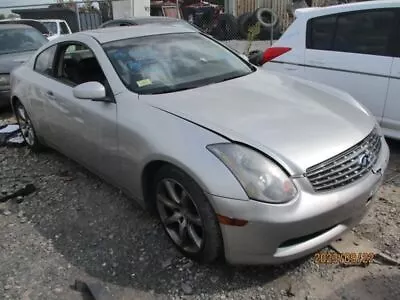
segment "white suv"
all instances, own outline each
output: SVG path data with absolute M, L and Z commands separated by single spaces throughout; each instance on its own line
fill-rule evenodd
M 295 15 L 296 19 L 279 40 L 270 48 L 265 51 L 263 59 L 264 64 L 262 68 L 282 72 L 310 80 L 327 84 L 347 92 L 364 105 L 373 113 L 380 123 L 386 136 L 400 139 L 400 0 L 382 0 L 355 3 L 319 8 L 306 8 L 296 10 Z
M 42 20 L 37 20 L 44 24 L 50 33 L 50 34 L 47 38 L 49 39 L 47 40 L 52 40 L 63 35 L 70 34 L 72 33 L 70 28 L 68 24 L 65 20 L 53 19 L 40 19 Z

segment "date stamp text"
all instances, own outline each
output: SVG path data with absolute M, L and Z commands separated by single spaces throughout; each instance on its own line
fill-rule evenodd
M 339 253 L 331 251 L 322 251 L 314 254 L 314 261 L 319 264 L 336 264 L 357 265 L 361 265 L 370 264 L 373 260 L 376 254 L 372 252 L 355 252 Z

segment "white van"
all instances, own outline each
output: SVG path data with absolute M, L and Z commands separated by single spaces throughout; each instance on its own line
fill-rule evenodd
M 263 60 L 265 64 L 262 68 L 282 72 L 314 81 L 324 83 L 348 92 L 374 114 L 380 123 L 386 136 L 400 139 L 400 0 L 381 0 L 339 5 L 320 8 L 306 8 L 296 10 L 295 15 L 296 19 L 278 41 L 270 48 L 265 51 Z
M 49 30 L 50 34 L 47 38 L 49 39 L 47 40 L 52 40 L 60 36 L 72 33 L 70 28 L 68 24 L 65 20 L 53 19 L 40 19 L 42 20 L 37 20 L 39 21 L 45 25 L 48 30 Z

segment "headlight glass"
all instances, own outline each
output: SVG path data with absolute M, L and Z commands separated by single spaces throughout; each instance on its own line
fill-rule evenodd
M 297 189 L 293 182 L 283 170 L 272 161 L 256 151 L 242 145 L 227 143 L 208 145 L 208 149 L 224 163 L 238 180 L 250 198 L 256 200 L 272 203 L 283 203 L 292 200 L 297 194 Z
M 10 83 L 10 76 L 7 74 L 0 74 L 0 86 L 8 86 Z

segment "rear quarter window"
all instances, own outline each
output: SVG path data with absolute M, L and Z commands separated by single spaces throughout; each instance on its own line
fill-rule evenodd
M 312 19 L 308 21 L 307 40 L 307 48 L 319 50 L 331 50 L 335 33 L 336 21 L 336 16 L 323 16 L 325 17 L 320 17 Z
M 377 9 L 375 10 L 357 11 L 319 17 L 311 19 L 307 22 L 307 27 L 306 48 L 309 49 L 366 54 L 384 56 L 391 56 L 391 44 L 394 39 L 394 31 L 397 18 L 397 11 L 394 9 Z

